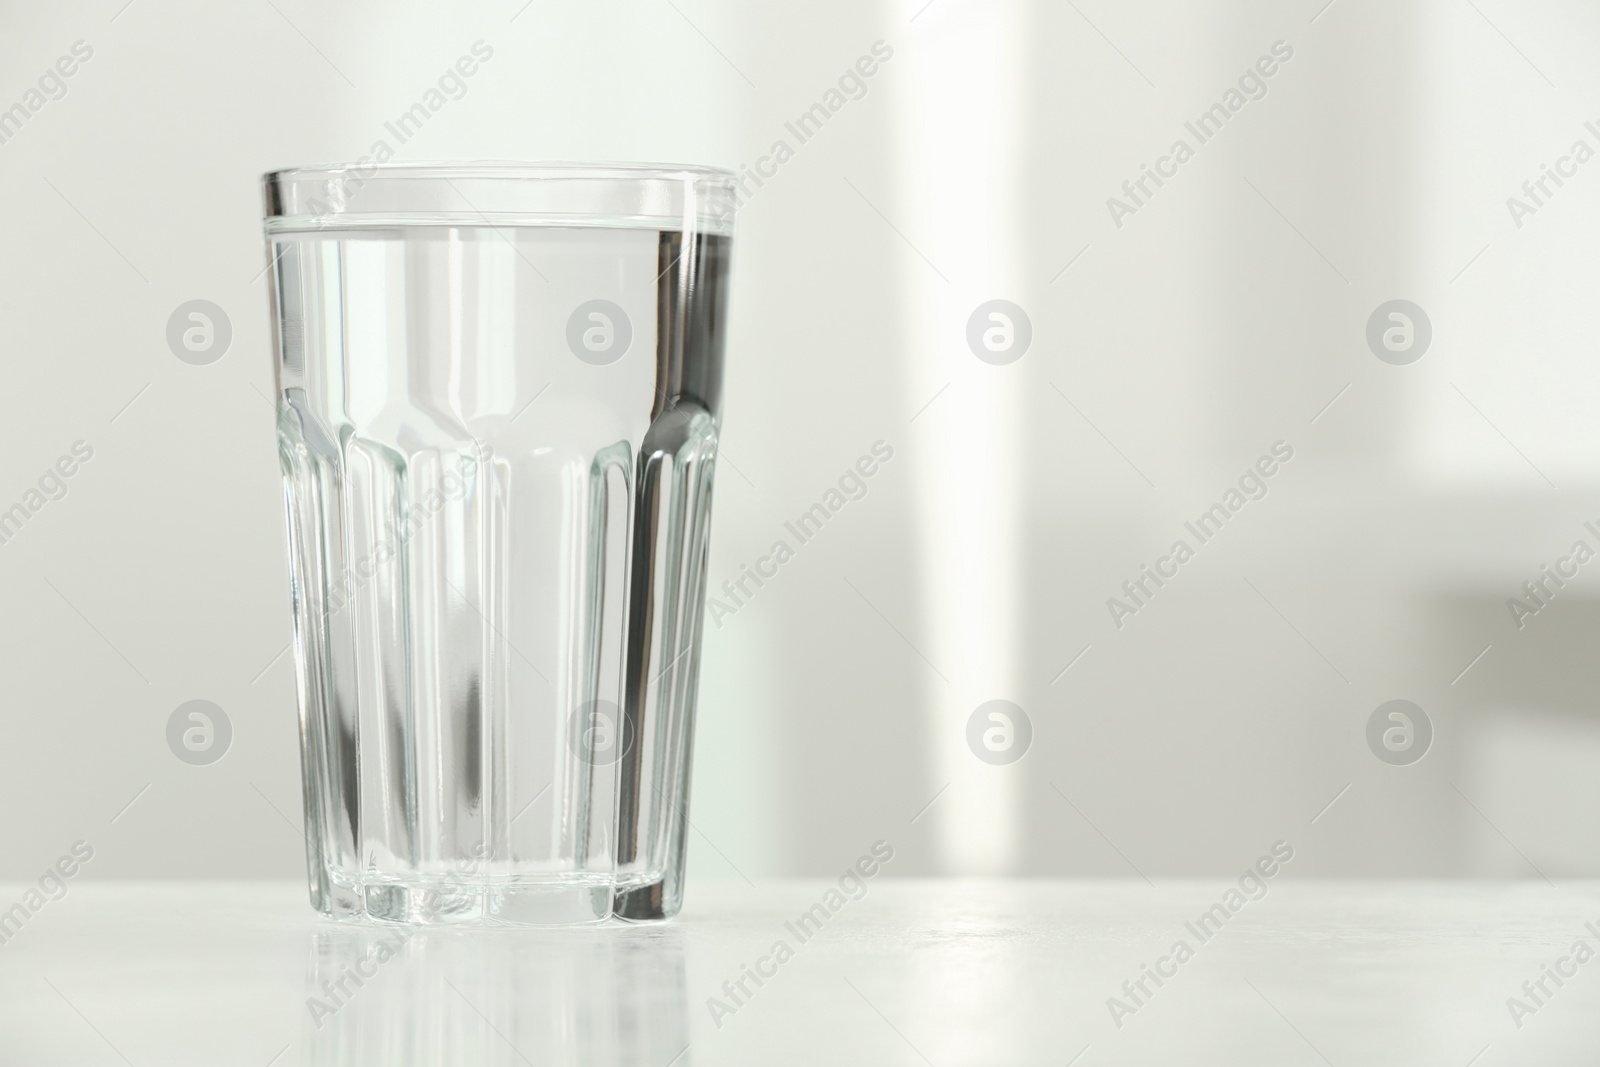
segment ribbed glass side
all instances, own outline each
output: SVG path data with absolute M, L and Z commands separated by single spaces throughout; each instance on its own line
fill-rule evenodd
M 573 922 L 672 915 L 680 902 L 686 798 L 720 389 L 728 239 L 614 227 L 417 226 L 279 233 L 272 236 L 279 377 L 279 437 L 288 513 L 311 897 L 322 912 L 409 921 Z

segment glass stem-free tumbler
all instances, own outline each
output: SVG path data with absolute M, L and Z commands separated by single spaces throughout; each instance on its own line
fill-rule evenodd
M 310 167 L 269 173 L 264 180 L 276 350 L 278 434 L 286 493 L 309 882 L 313 906 L 329 916 L 416 922 L 564 923 L 669 918 L 680 906 L 712 485 L 718 437 L 734 189 L 731 174 L 700 168 L 452 163 Z

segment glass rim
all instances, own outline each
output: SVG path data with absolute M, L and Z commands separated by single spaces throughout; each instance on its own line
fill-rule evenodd
M 708 165 L 630 162 L 476 160 L 345 162 L 298 165 L 270 170 L 261 175 L 263 183 L 345 177 L 351 172 L 375 172 L 369 180 L 416 180 L 461 178 L 478 180 L 491 179 L 520 181 L 567 180 L 631 181 L 650 180 L 684 180 L 732 186 L 738 178 L 733 171 Z
M 498 226 L 578 225 L 633 228 L 650 227 L 729 233 L 739 201 L 736 174 L 726 169 L 700 165 L 623 162 L 425 161 L 363 161 L 302 165 L 268 171 L 261 176 L 265 225 L 269 232 L 334 228 L 488 224 Z

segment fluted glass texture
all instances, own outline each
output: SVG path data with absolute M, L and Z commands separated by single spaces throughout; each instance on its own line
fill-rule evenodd
M 325 914 L 412 922 L 487 921 L 554 923 L 669 917 L 679 909 L 713 473 L 719 420 L 729 240 L 725 234 L 631 223 L 332 219 L 268 221 L 277 345 L 278 433 L 287 504 L 311 902 Z

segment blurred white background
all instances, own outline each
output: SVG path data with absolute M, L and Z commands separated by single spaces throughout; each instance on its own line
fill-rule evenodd
M 310 4 L 307 0 L 100 0 L 56 5 L 0 2 L 0 110 L 0 134 L 6 230 L 0 277 L 6 348 L 0 510 L 25 500 L 47 468 L 82 440 L 94 456 L 0 548 L 0 667 L 7 707 L 0 751 L 1 878 L 32 878 L 79 838 L 95 845 L 90 877 L 297 877 L 303 869 L 293 676 L 258 179 L 270 167 L 360 158 L 478 40 L 494 54 L 396 158 L 594 159 L 752 165 L 782 138 L 796 151 L 750 200 L 739 221 L 728 396 L 711 566 L 714 587 L 736 575 L 880 439 L 895 458 L 751 603 L 707 630 L 692 807 L 692 879 L 833 873 L 879 837 L 896 843 L 892 874 L 1232 874 L 1280 838 L 1296 845 L 1293 874 L 1567 876 L 1600 874 L 1599 564 L 1585 567 L 1519 629 L 1506 603 L 1580 539 L 1600 550 L 1600 380 L 1594 306 L 1600 163 L 1560 164 L 1579 139 L 1600 152 L 1600 9 L 1575 2 L 1313 0 L 1303 3 L 613 0 Z M 1280 440 L 1294 459 L 1120 629 L 1106 606 Z M 189 699 L 214 700 L 233 722 L 231 749 L 212 766 L 187 766 L 167 750 L 167 717 Z M 164 336 L 173 309 L 195 298 L 220 304 L 234 328 L 226 357 L 205 367 L 175 359 Z M 1422 761 L 1393 767 L 1368 750 L 1368 716 L 1396 697 L 1423 707 L 1435 734 Z M 968 716 L 994 698 L 1025 709 L 1033 738 L 1021 761 L 994 767 L 967 748 Z M 1420 305 L 1433 331 L 1422 359 L 1392 366 L 1367 346 L 1368 316 L 1394 298 Z M 993 366 L 967 346 L 968 317 L 993 298 L 1021 306 L 1033 332 L 1022 359 Z M 893 56 L 802 146 L 787 129 L 880 42 Z M 1188 128 L 1276 46 L 1287 58 L 1204 145 Z M 1195 153 L 1120 220 L 1106 204 L 1182 139 Z M 55 100 L 27 95 L 78 41 L 91 50 Z M 1519 219 L 1506 201 L 1558 163 L 1570 172 Z

